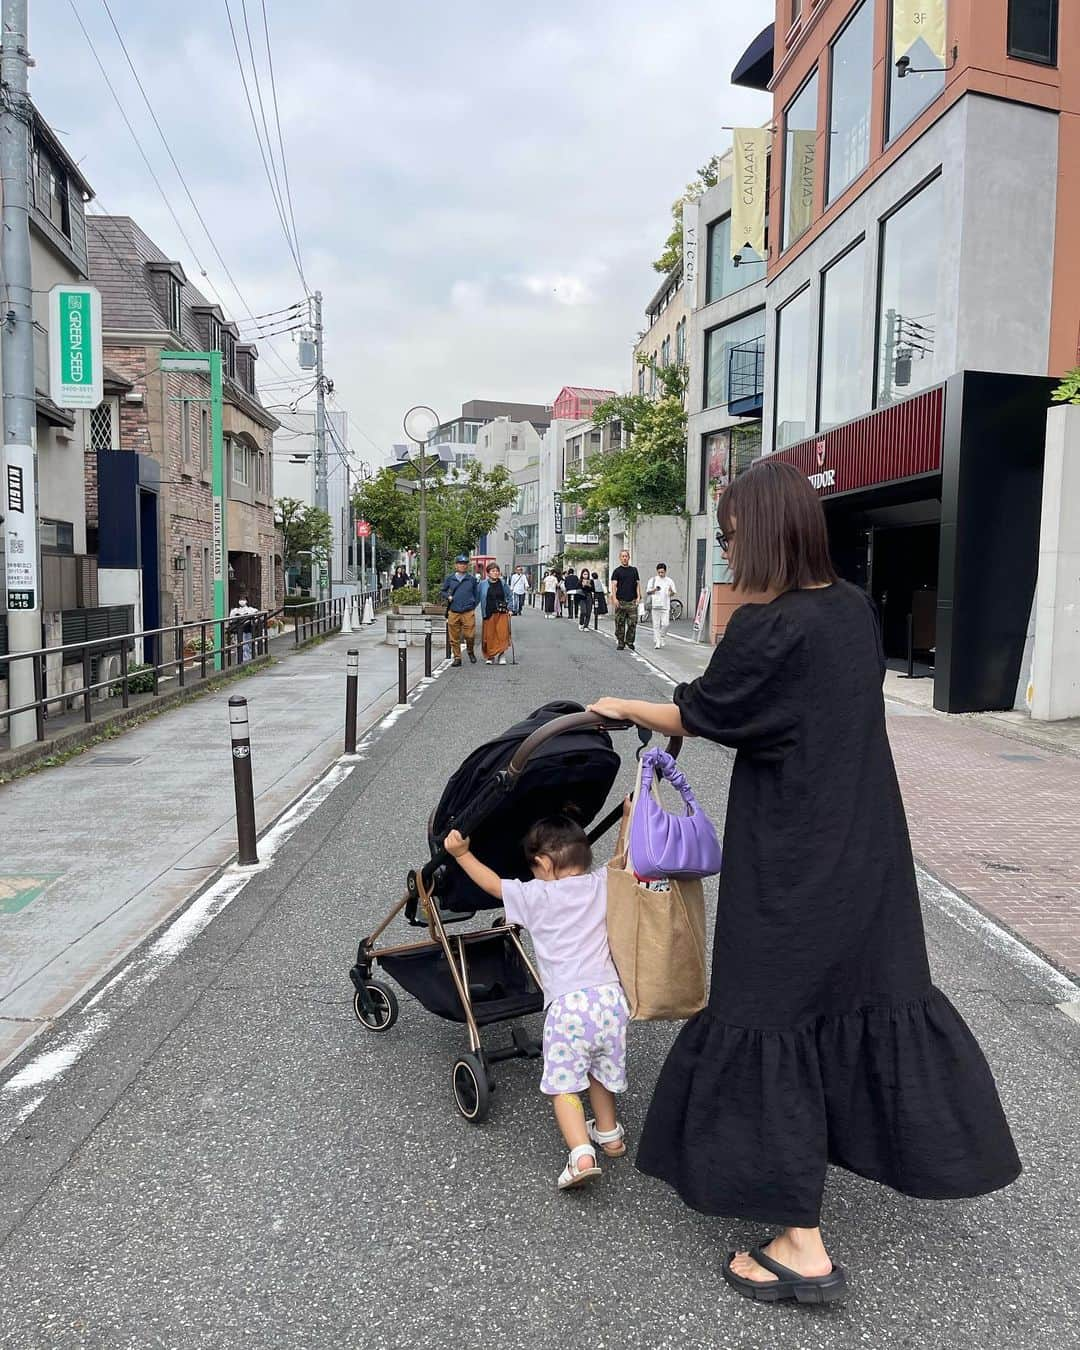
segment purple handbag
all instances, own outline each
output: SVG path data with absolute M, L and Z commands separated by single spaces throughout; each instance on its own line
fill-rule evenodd
M 650 749 L 641 754 L 638 785 L 634 798 L 630 830 L 629 850 L 631 867 L 641 877 L 664 877 L 680 880 L 699 879 L 717 874 L 721 869 L 722 850 L 714 825 L 698 804 L 689 783 L 671 755 L 661 749 Z M 658 779 L 666 779 L 680 794 L 686 807 L 685 814 L 667 811 L 659 799 Z

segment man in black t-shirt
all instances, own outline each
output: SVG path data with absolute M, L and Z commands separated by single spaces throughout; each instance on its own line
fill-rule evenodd
M 627 647 L 634 651 L 638 618 L 638 608 L 642 600 L 639 571 L 630 565 L 630 552 L 624 549 L 620 554 L 620 565 L 612 571 L 610 579 L 611 594 L 615 602 L 615 632 L 618 651 Z

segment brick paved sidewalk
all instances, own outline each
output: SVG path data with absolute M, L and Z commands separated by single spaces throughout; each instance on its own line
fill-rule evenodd
M 916 857 L 933 872 L 1068 973 L 1080 976 L 1080 760 L 1033 747 L 960 720 L 913 713 L 889 717 L 889 730 Z

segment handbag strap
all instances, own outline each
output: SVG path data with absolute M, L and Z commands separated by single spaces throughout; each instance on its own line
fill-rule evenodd
M 640 760 L 640 786 L 645 791 L 651 791 L 658 801 L 658 780 L 663 779 L 669 782 L 679 793 L 686 805 L 693 810 L 699 809 L 696 798 L 684 774 L 672 756 L 665 750 L 655 748 L 645 751 Z

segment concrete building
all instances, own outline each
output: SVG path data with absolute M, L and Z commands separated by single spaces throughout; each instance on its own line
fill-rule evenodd
M 543 437 L 538 484 L 539 499 L 538 526 L 539 566 L 576 546 L 593 548 L 600 542 L 599 535 L 588 533 L 580 523 L 580 508 L 561 499 L 567 476 L 581 471 L 590 458 L 623 443 L 623 428 L 616 420 L 602 428 L 587 418 L 564 417 L 553 419 Z M 580 395 L 587 394 L 585 404 L 593 409 L 616 392 L 566 386 L 555 403 L 569 411 L 581 406 Z
M 91 217 L 88 222 L 90 276 L 101 292 L 106 363 L 126 384 L 125 392 L 109 394 L 92 416 L 86 463 L 87 523 L 96 531 L 101 595 L 136 606 L 140 628 L 151 629 L 179 620 L 197 620 L 212 613 L 213 500 L 208 376 L 161 371 L 161 349 L 220 350 L 224 369 L 224 433 L 229 605 L 244 594 L 255 607 L 273 609 L 283 602 L 284 573 L 274 522 L 273 433 L 279 423 L 262 405 L 255 386 L 256 346 L 240 342 L 237 328 L 190 283 L 179 263 L 168 258 L 130 217 Z
M 910 51 L 909 72 L 897 61 L 887 0 L 811 5 L 779 0 L 774 35 L 763 34 L 734 73 L 735 82 L 772 91 L 775 125 L 767 264 L 764 447 L 803 468 L 825 501 L 835 553 L 844 574 L 866 588 L 881 612 L 887 654 L 903 655 L 910 622 L 916 655 L 935 660 L 935 706 L 948 712 L 1011 707 L 1022 687 L 1037 566 L 1048 378 L 1076 365 L 1080 278 L 1073 256 L 1080 218 L 1080 8 L 1040 0 L 950 0 L 945 61 L 921 41 Z
M 683 284 L 683 265 L 681 260 L 662 281 L 646 308 L 647 326 L 639 335 L 633 350 L 632 390 L 651 397 L 657 393 L 656 375 L 641 362 L 645 358 L 660 366 L 686 362 L 687 319 L 689 307 Z
M 480 399 L 474 399 L 463 403 L 459 416 L 441 424 L 432 433 L 428 442 L 430 446 L 448 444 L 458 447 L 475 447 L 482 427 L 498 418 L 505 418 L 515 422 L 530 422 L 541 436 L 551 422 L 552 412 L 550 406 Z

